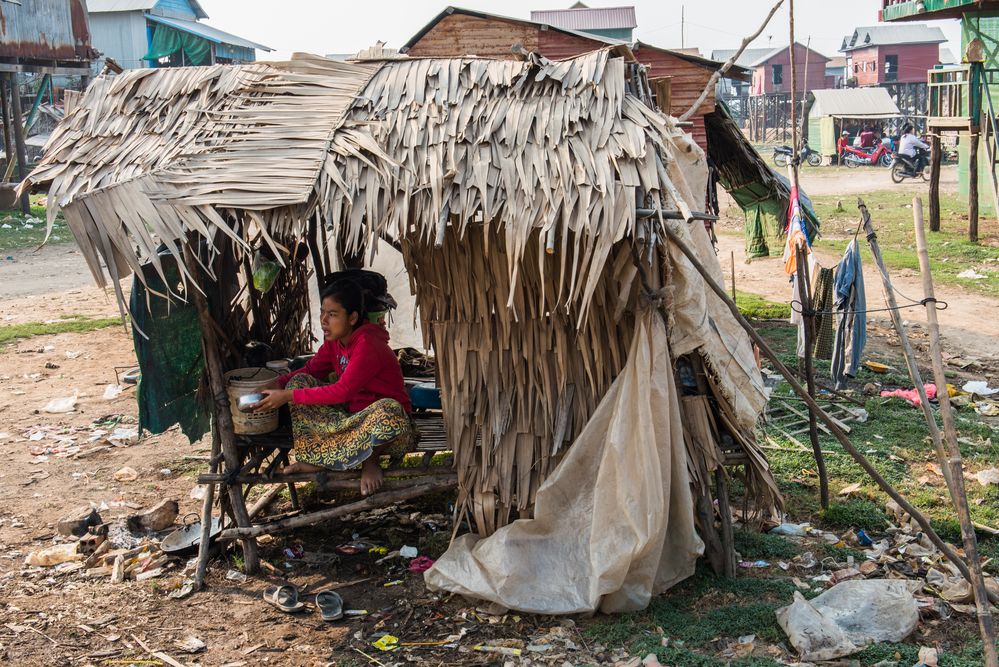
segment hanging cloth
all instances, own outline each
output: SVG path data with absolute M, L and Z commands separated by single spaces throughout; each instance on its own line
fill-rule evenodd
M 819 268 L 818 277 L 816 281 L 813 298 L 814 308 L 816 312 L 815 325 L 816 335 L 814 349 L 814 356 L 818 359 L 831 359 L 835 334 L 835 318 L 833 313 L 834 301 L 833 297 L 835 273 L 833 268 Z
M 834 344 L 831 368 L 831 374 L 837 389 L 843 389 L 846 385 L 846 377 L 854 377 L 859 367 L 861 355 L 866 344 L 866 300 L 861 260 L 858 242 L 854 238 L 847 248 L 837 269 L 834 284 L 835 306 L 839 321 Z
M 161 58 L 170 56 L 182 50 L 191 65 L 200 65 L 205 63 L 209 58 L 211 50 L 211 43 L 204 39 L 195 35 L 181 31 L 165 25 L 160 24 L 155 27 L 148 53 L 142 59 L 157 61 Z

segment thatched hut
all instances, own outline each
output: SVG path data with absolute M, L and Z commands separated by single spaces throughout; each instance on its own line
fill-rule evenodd
M 724 486 L 726 462 L 742 465 L 754 506 L 765 511 L 779 504 L 779 495 L 753 439 L 753 427 L 766 399 L 749 340 L 684 257 L 665 242 L 662 225 L 670 225 L 691 243 L 720 280 L 721 272 L 700 220 L 707 178 L 704 154 L 672 121 L 653 108 L 644 72 L 624 47 L 553 63 L 532 55 L 519 62 L 468 58 L 339 63 L 304 55 L 284 63 L 136 71 L 97 80 L 56 131 L 29 183 L 49 187 L 50 201 L 60 206 L 100 285 L 110 281 L 125 306 L 119 280 L 131 272 L 141 283 L 158 274 L 162 290 L 147 297 L 198 303 L 224 469 L 215 479 L 228 482 L 235 526 L 223 535 L 248 538 L 264 530 L 250 525 L 238 487 L 246 464 L 232 444 L 220 371 L 235 365 L 245 340 L 264 340 L 283 356 L 304 352 L 310 271 L 321 281 L 332 270 L 370 256 L 380 240 L 401 249 L 427 343 L 436 353 L 448 445 L 454 451 L 461 510 L 469 513 L 479 534 L 490 535 L 517 517 L 531 517 L 537 493 L 587 427 L 634 354 L 636 339 L 655 341 L 656 375 L 668 389 L 648 414 L 673 415 L 672 433 L 648 430 L 651 443 L 686 464 L 663 468 L 673 491 L 659 502 L 685 508 L 687 531 L 660 505 L 651 538 L 662 550 L 668 519 L 694 553 L 693 519 L 717 563 L 721 560 L 712 502 L 711 479 Z M 248 257 L 264 248 L 286 267 L 270 298 L 254 290 Z M 626 512 L 629 494 L 648 494 L 638 480 L 615 482 Z M 165 257 L 174 258 L 179 280 L 169 281 Z

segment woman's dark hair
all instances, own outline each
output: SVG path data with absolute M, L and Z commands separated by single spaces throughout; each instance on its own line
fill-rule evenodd
M 367 321 L 367 308 L 364 290 L 357 282 L 347 279 L 342 279 L 333 282 L 324 289 L 321 294 L 321 300 L 329 298 L 338 303 L 349 314 L 357 312 L 358 320 L 354 327 L 359 327 Z
M 913 125 L 907 123 L 903 125 L 901 132 L 902 134 L 906 134 L 910 132 L 914 132 L 914 128 Z

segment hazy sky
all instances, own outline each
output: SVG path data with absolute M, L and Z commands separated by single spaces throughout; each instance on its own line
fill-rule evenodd
M 445 1 L 423 0 L 353 0 L 349 2 L 321 0 L 200 0 L 211 25 L 276 49 L 276 54 L 257 54 L 261 58 L 284 58 L 294 51 L 318 53 L 353 53 L 381 39 L 394 48 L 400 46 L 447 5 Z M 705 0 L 680 2 L 676 0 L 593 0 L 589 6 L 635 5 L 639 27 L 635 37 L 666 49 L 681 46 L 681 5 L 685 6 L 685 45 L 698 47 L 705 56 L 713 49 L 736 48 L 744 36 L 755 29 L 775 0 Z M 851 33 L 856 26 L 877 24 L 878 0 L 795 0 L 796 38 L 804 44 L 810 35 L 813 47 L 828 56 L 835 56 L 844 36 Z M 462 0 L 457 6 L 521 18 L 529 18 L 530 10 L 569 7 L 574 0 Z M 788 3 L 784 5 L 752 47 L 782 46 L 788 43 Z M 931 22 L 942 27 L 955 55 L 959 55 L 960 33 L 957 21 Z

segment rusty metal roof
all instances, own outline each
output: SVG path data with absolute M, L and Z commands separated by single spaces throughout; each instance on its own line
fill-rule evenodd
M 599 29 L 632 29 L 637 27 L 635 11 L 633 6 L 594 8 L 584 7 L 550 10 L 531 10 L 531 20 L 561 28 L 581 31 Z
M 82 63 L 88 62 L 93 56 L 85 0 L 35 0 L 26 4 L 6 2 L 0 3 L 0 58 L 21 63 L 44 61 L 76 61 Z

